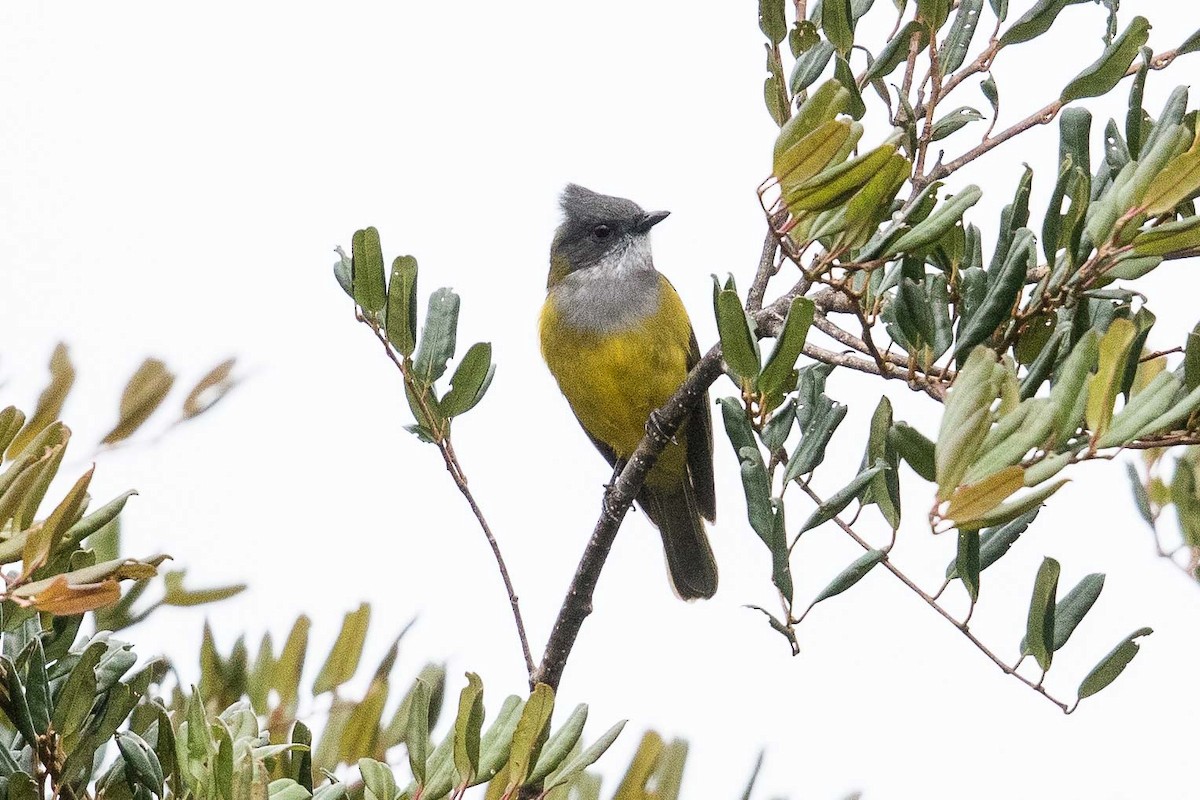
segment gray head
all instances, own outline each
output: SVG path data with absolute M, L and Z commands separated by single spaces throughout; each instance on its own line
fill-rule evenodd
M 572 272 L 597 266 L 629 250 L 633 244 L 644 244 L 651 228 L 669 215 L 666 211 L 646 212 L 637 204 L 627 199 L 600 194 L 575 184 L 568 184 L 561 195 L 560 205 L 565 217 L 556 232 L 551 249 L 551 265 L 549 284 L 553 284 Z M 648 257 L 649 247 L 636 248 L 647 253 L 646 268 L 651 268 Z

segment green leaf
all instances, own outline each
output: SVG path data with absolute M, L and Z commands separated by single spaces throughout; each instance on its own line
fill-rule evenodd
M 0 454 L 4 453 L 24 425 L 25 419 L 24 413 L 12 405 L 0 410 Z
M 929 36 L 927 27 L 914 20 L 907 23 L 886 44 L 872 64 L 868 68 L 864 77 L 864 86 L 889 75 L 903 62 L 907 59 L 913 36 L 917 37 L 918 54 L 927 47 Z
M 136 784 L 148 791 L 160 796 L 163 794 L 164 774 L 162 766 L 154 750 L 139 736 L 131 731 L 122 731 L 115 736 L 119 751 L 125 763 L 125 772 L 131 786 Z
M 363 781 L 366 800 L 394 800 L 400 795 L 393 772 L 388 765 L 369 758 L 362 758 L 357 762 Z
M 761 455 L 756 447 L 747 447 L 739 451 L 741 475 L 746 498 L 748 518 L 752 528 L 769 548 L 774 525 L 770 486 L 770 479 Z
M 414 683 L 410 694 L 411 700 L 409 706 L 405 739 L 410 769 L 418 786 L 422 786 L 427 778 L 426 768 L 430 747 L 429 722 L 430 689 L 423 680 L 418 679 Z
M 941 205 L 928 217 L 916 225 L 891 244 L 887 249 L 889 255 L 902 252 L 910 253 L 922 250 L 937 241 L 953 227 L 960 222 L 965 211 L 977 203 L 982 198 L 982 190 L 973 184 L 966 187 Z
M 854 129 L 851 123 L 840 120 L 831 120 L 820 125 L 814 130 L 793 142 L 785 149 L 777 151 L 773 164 L 773 174 L 779 179 L 781 192 L 788 193 L 825 168 L 847 144 L 852 144 L 854 140 Z
M 883 145 L 860 156 L 828 168 L 785 192 L 783 202 L 793 214 L 808 211 L 821 211 L 837 207 L 849 200 L 852 195 L 860 189 L 882 168 L 889 163 L 896 152 L 895 145 Z
M 860 261 L 875 257 L 866 255 L 874 246 L 882 247 L 887 238 L 899 230 L 898 221 L 893 217 L 891 223 L 885 231 L 878 230 L 880 224 L 886 218 L 902 185 L 910 178 L 912 163 L 897 152 L 848 202 L 844 210 L 845 230 L 835 239 L 834 248 L 864 248 L 856 255 Z
M 25 682 L 26 698 L 33 727 L 38 733 L 44 733 L 50 725 L 50 687 L 46 671 L 45 654 L 40 638 L 34 638 L 26 648 L 26 677 Z
M 299 685 L 307 650 L 309 629 L 312 623 L 307 616 L 301 615 L 293 625 L 285 642 L 274 671 L 273 687 L 279 695 L 280 706 L 286 708 L 297 702 Z
M 867 446 L 860 470 L 881 463 L 889 468 L 876 476 L 862 499 L 863 505 L 875 504 L 894 532 L 899 526 L 901 513 L 898 474 L 898 457 L 888 438 L 893 422 L 893 412 L 890 400 L 885 396 L 881 397 L 871 420 Z
M 813 471 L 823 460 L 826 449 L 834 433 L 844 418 L 848 410 L 847 406 L 832 401 L 822 393 L 798 409 L 798 418 L 801 424 L 802 438 L 800 444 L 792 453 L 783 479 L 785 484 Z
M 384 310 L 386 302 L 385 268 L 378 231 L 373 226 L 355 232 L 352 239 L 352 283 L 355 302 L 367 312 L 374 314 Z
M 480 678 L 474 673 L 467 672 L 468 685 L 460 693 L 458 712 L 453 731 L 453 760 L 461 785 L 470 785 L 479 770 L 480 740 L 484 711 L 482 696 L 483 688 Z
M 721 409 L 722 417 L 727 436 L 733 446 L 735 454 L 739 456 L 743 448 L 757 449 L 753 431 L 745 409 L 737 398 L 731 397 L 725 397 L 718 400 Z
M 939 49 L 940 69 L 943 77 L 955 71 L 963 64 L 979 21 L 983 0 L 961 0 L 950 30 Z
M 509 695 L 502 704 L 492 723 L 481 736 L 479 766 L 477 773 L 470 785 L 477 785 L 488 782 L 498 774 L 505 765 L 510 756 L 513 739 L 525 704 L 521 697 Z
M 451 388 L 439 403 L 442 413 L 449 417 L 454 417 L 466 413 L 478 404 L 489 387 L 495 372 L 495 366 L 492 362 L 492 345 L 486 342 L 473 344 L 460 361 L 451 379 Z
M 456 335 L 460 301 L 459 296 L 448 288 L 439 288 L 430 297 L 425 321 L 415 356 L 414 375 L 421 384 L 429 387 L 444 374 L 447 363 L 454 355 L 456 344 Z
M 949 391 L 935 449 L 936 476 L 939 487 L 938 498 L 942 501 L 950 496 L 971 464 L 979 456 L 978 449 L 991 427 L 990 408 L 999 393 L 999 380 L 994 368 L 997 362 L 995 354 L 986 348 L 980 347 L 973 350 L 959 371 L 953 386 Z
M 1190 35 L 1177 49 L 1177 56 L 1179 56 L 1200 50 L 1200 29 Z
M 1126 140 L 1133 157 L 1139 156 L 1145 133 L 1148 135 L 1148 128 L 1142 124 L 1147 118 L 1146 112 L 1142 106 L 1145 83 L 1153 53 L 1150 48 L 1144 47 L 1141 51 L 1141 62 L 1131 84 L 1125 126 Z
M 986 118 L 977 110 L 968 106 L 962 106 L 944 115 L 933 124 L 932 133 L 932 141 L 938 141 L 945 138 L 971 122 L 982 120 Z
M 393 262 L 388 287 L 385 324 L 388 340 L 403 357 L 412 356 L 416 346 L 417 312 L 417 293 L 418 267 L 417 260 L 412 256 L 399 256 Z
M 981 564 L 981 549 L 980 534 L 976 531 L 969 531 L 959 530 L 958 535 L 958 543 L 956 560 L 953 565 L 954 576 L 961 579 L 968 592 L 972 603 L 977 602 L 979 595 Z
M 887 557 L 887 553 L 882 550 L 873 549 L 868 551 L 853 562 L 834 578 L 815 598 L 812 605 L 837 595 L 852 587 L 877 565 Z
M 1114 681 L 1136 655 L 1140 647 L 1136 640 L 1154 632 L 1148 627 L 1143 627 L 1128 636 L 1120 643 L 1093 668 L 1080 684 L 1077 694 L 1080 700 L 1098 693 Z
M 934 31 L 939 30 L 948 18 L 952 4 L 951 0 L 917 0 L 917 19 L 923 21 Z
M 1011 317 L 1013 307 L 1019 297 L 1024 284 L 1028 266 L 1035 258 L 1036 243 L 1032 232 L 1026 228 L 1020 228 L 1014 234 L 1007 256 L 998 269 L 989 271 L 987 290 L 980 305 L 960 326 L 955 352 L 959 359 L 977 345 L 986 341 L 1000 325 Z
M 821 76 L 835 51 L 835 46 L 825 39 L 821 39 L 797 58 L 790 75 L 789 88 L 793 95 L 798 94 L 808 88 Z
M 1136 16 L 1122 34 L 1108 46 L 1100 57 L 1071 81 L 1062 91 L 1059 101 L 1066 103 L 1079 99 L 1104 95 L 1114 88 L 1123 77 L 1139 51 L 1148 39 L 1150 24 L 1144 17 Z
M 854 31 L 850 0 L 825 0 L 822 4 L 821 28 L 827 38 L 843 56 L 848 56 L 854 40 Z
M 764 445 L 770 453 L 777 452 L 785 443 L 796 421 L 796 404 L 794 398 L 789 398 L 784 404 L 771 413 L 770 418 L 762 427 L 761 438 Z
M 753 323 L 748 316 L 736 292 L 728 289 L 720 289 L 716 294 L 715 313 L 722 349 L 723 358 L 728 368 L 743 386 L 753 386 L 757 382 L 761 366 L 758 343 L 753 334 Z
M 1200 215 L 1182 218 L 1176 221 L 1158 225 L 1139 233 L 1131 242 L 1133 252 L 1140 256 L 1165 256 L 1172 253 L 1186 250 L 1200 246 Z M 1110 276 L 1115 271 L 1109 271 Z
M 789 49 L 793 57 L 798 59 L 805 53 L 817 45 L 820 40 L 820 36 L 815 24 L 810 19 L 799 20 L 789 33 L 788 38 Z
M 781 79 L 772 73 L 764 81 L 764 103 L 773 121 L 780 127 L 786 123 L 789 113 L 789 105 L 786 98 L 783 94 Z
M 1040 0 L 1002 34 L 999 41 L 1001 46 L 1006 46 L 1026 42 L 1044 34 L 1052 25 L 1060 11 L 1068 5 L 1084 2 L 1084 0 Z
M 781 499 L 774 497 L 770 499 L 771 525 L 770 533 L 766 543 L 772 555 L 772 582 L 789 605 L 793 602 L 794 588 L 790 565 L 785 518 L 785 506 Z
M 1146 189 L 1143 199 L 1147 215 L 1156 216 L 1173 212 L 1176 206 L 1195 195 L 1200 189 L 1200 139 L 1196 139 L 1186 152 L 1170 160 L 1163 171 L 1156 175 Z M 1194 222 L 1196 217 L 1189 218 Z
M 804 344 L 815 313 L 815 305 L 811 299 L 804 297 L 797 297 L 792 300 L 783 328 L 759 378 L 759 390 L 767 396 L 782 395 L 795 367 L 796 362 L 803 349 Z
M 796 113 L 781 129 L 773 149 L 773 161 L 776 165 L 775 175 L 782 178 L 784 173 L 777 170 L 781 155 L 823 124 L 833 120 L 837 115 L 845 110 L 849 101 L 849 93 L 837 80 L 829 79 L 824 82 L 801 104 Z
M 350 257 L 346 255 L 340 246 L 334 248 L 339 256 L 339 260 L 333 264 L 333 271 L 335 279 L 346 294 L 353 300 L 354 296 L 352 278 L 352 262 Z
M 614 725 L 593 743 L 567 762 L 563 768 L 548 785 L 544 787 L 544 793 L 548 793 L 553 789 L 566 784 L 598 760 L 616 739 L 625 725 L 625 720 Z
M 992 118 L 994 119 L 998 116 L 999 108 L 999 98 L 998 87 L 990 72 L 988 77 L 980 83 L 980 89 L 991 106 L 993 113 Z
M 7 656 L 0 656 L 0 709 L 11 724 L 21 735 L 29 747 L 37 747 L 37 735 L 28 705 L 25 687 L 12 661 Z
M 834 518 L 865 491 L 868 486 L 878 473 L 889 467 L 879 464 L 861 472 L 848 484 L 829 498 L 816 509 L 799 531 L 800 535 Z
M 1112 419 L 1113 407 L 1122 383 L 1132 344 L 1137 332 L 1133 323 L 1126 319 L 1114 319 L 1099 342 L 1099 358 L 1097 370 L 1088 380 L 1086 407 L 1086 419 L 1094 441 L 1098 441 L 1108 429 Z
M 784 0 L 759 0 L 758 21 L 760 29 L 773 45 L 779 45 L 787 35 L 787 25 L 784 11 L 785 5 Z
M 542 748 L 539 756 L 526 781 L 529 785 L 538 785 L 554 770 L 564 763 L 578 743 L 588 716 L 588 707 L 584 704 L 579 704 L 560 728 L 551 735 Z
M 1093 573 L 1086 576 L 1061 600 L 1056 604 L 1055 615 L 1053 649 L 1057 651 L 1063 647 L 1075 629 L 1097 600 L 1103 588 L 1105 577 L 1102 573 Z
M 847 109 L 847 113 L 856 120 L 861 119 L 865 113 L 866 108 L 858 89 L 857 82 L 847 60 L 842 54 L 838 53 L 835 57 L 834 78 L 845 87 L 850 97 Z
M 934 443 L 914 428 L 902 421 L 897 421 L 888 433 L 888 441 L 918 475 L 928 481 L 936 481 Z
M 106 643 L 101 641 L 93 641 L 84 650 L 59 689 L 51 717 L 51 723 L 54 729 L 61 732 L 67 737 L 66 743 L 71 744 L 71 737 L 79 735 L 84 721 L 95 703 L 97 686 L 95 668 L 107 649 Z
M 360 660 L 370 619 L 370 604 L 362 603 L 358 609 L 345 615 L 342 627 L 327 659 L 318 674 L 312 690 L 315 696 L 337 688 L 354 676 Z
M 512 746 L 508 764 L 508 785 L 511 790 L 526 783 L 530 773 L 549 737 L 551 718 L 554 706 L 554 690 L 547 684 L 537 683 L 523 709 L 512 740 Z
M 1036 576 L 1027 619 L 1026 639 L 1030 652 L 1035 658 L 1043 671 L 1049 670 L 1054 652 L 1055 599 L 1060 571 L 1060 564 L 1054 558 L 1045 557 Z

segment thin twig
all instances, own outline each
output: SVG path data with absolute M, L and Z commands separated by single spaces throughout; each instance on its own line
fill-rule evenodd
M 764 241 L 760 261 L 752 284 L 749 289 L 746 304 L 747 309 L 752 313 L 756 312 L 761 309 L 768 282 L 777 273 L 776 256 L 779 246 L 779 240 L 769 225 Z
M 446 431 L 436 442 L 447 470 L 474 514 L 491 548 L 508 595 L 518 636 L 530 681 L 531 689 L 534 684 L 532 678 L 535 668 L 517 595 L 497 541 L 467 484 L 467 479 Z M 407 382 L 410 377 L 406 365 L 392 347 L 383 329 L 373 320 L 359 313 L 356 318 L 368 325 L 384 348 L 385 352 Z M 426 413 L 426 418 L 432 418 L 423 393 L 414 390 L 413 394 Z
M 1017 672 L 1015 667 L 1009 666 L 972 633 L 965 622 L 960 622 L 891 562 L 890 556 L 886 555 L 879 562 L 891 573 L 958 630 L 974 645 L 1006 674 L 1015 678 L 1044 697 L 1057 706 L 1066 714 L 1071 713 L 1071 707 L 1051 696 L 1039 682 L 1035 683 Z M 869 551 L 874 548 L 836 515 L 832 520 L 863 549 Z M 804 482 L 799 482 L 806 494 L 820 506 L 825 502 Z
M 993 137 L 986 139 L 979 145 L 956 159 L 934 167 L 927 175 L 920 179 L 925 184 L 943 178 L 993 149 L 1004 142 L 1038 125 L 1046 124 L 1052 121 L 1064 105 L 1061 100 L 1055 100 L 1042 108 Z
M 439 446 L 448 469 L 456 485 L 473 512 L 490 546 L 507 592 L 530 682 L 531 690 L 534 686 L 533 676 L 535 668 L 519 605 L 519 599 L 517 595 L 497 541 L 491 530 L 468 485 L 448 436 Z

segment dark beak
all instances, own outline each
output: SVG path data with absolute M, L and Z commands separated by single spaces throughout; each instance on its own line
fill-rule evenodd
M 638 233 L 646 233 L 655 225 L 664 220 L 671 213 L 668 211 L 655 211 L 644 214 L 640 221 L 634 226 L 634 230 Z

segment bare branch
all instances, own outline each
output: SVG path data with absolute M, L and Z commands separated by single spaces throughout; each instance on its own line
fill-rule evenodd
M 768 225 L 767 233 L 764 241 L 759 264 L 752 284 L 748 292 L 746 307 L 752 313 L 756 312 L 761 309 L 768 282 L 778 271 L 775 261 L 779 246 L 779 242 L 773 229 Z

